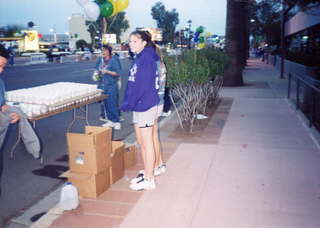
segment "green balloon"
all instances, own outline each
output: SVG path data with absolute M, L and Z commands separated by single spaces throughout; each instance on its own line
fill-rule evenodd
M 200 43 L 204 43 L 204 37 L 200 37 L 199 40 Z
M 102 4 L 106 2 L 106 0 L 97 0 L 95 1 L 99 4 Z
M 203 26 L 201 26 L 197 28 L 196 31 L 197 32 L 202 33 L 204 30 Z
M 100 8 L 101 15 L 104 17 L 108 17 L 112 15 L 113 11 L 113 4 L 111 2 L 107 1 L 101 5 Z

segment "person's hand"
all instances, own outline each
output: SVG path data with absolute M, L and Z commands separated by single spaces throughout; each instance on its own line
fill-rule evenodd
M 94 71 L 93 75 L 92 76 L 93 81 L 100 81 L 101 79 L 101 75 L 100 71 Z
M 20 119 L 20 115 L 16 113 L 10 113 L 11 120 L 10 123 L 15 123 Z
M 9 106 L 8 105 L 4 105 L 2 106 L 1 107 L 1 112 L 6 112 L 9 108 Z

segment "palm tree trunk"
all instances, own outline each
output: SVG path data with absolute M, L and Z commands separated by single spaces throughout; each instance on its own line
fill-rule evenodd
M 243 23 L 244 14 L 243 7 L 241 7 L 242 2 L 238 2 L 234 0 L 227 0 L 227 10 L 226 33 L 226 52 L 229 58 L 229 63 L 226 67 L 224 74 L 223 81 L 224 86 L 243 86 L 243 78 L 242 74 L 243 64 L 243 52 L 244 36 L 245 36 Z
M 247 64 L 247 60 L 249 55 L 249 25 L 250 21 L 249 16 L 249 9 L 248 2 L 243 2 L 243 12 L 244 10 L 243 19 L 243 26 L 244 24 L 243 30 L 244 34 L 243 39 L 243 66 L 244 68 Z

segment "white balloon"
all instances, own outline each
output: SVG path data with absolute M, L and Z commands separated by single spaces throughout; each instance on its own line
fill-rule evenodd
M 88 19 L 92 21 L 96 21 L 98 18 L 100 14 L 100 8 L 97 3 L 91 2 L 89 2 L 85 4 L 84 7 L 85 14 L 87 15 Z
M 89 2 L 89 0 L 77 0 L 77 1 L 80 6 L 84 7 L 85 4 Z

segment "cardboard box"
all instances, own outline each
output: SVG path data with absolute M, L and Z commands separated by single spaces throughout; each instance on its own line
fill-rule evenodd
M 109 168 L 110 176 L 110 184 L 113 184 L 124 176 L 124 143 L 119 141 L 112 141 L 112 146 L 111 163 L 111 167 Z
M 127 145 L 125 146 L 124 155 L 124 166 L 125 168 L 129 168 L 135 165 L 136 163 L 136 146 L 134 145 Z
M 61 175 L 61 177 L 67 177 L 69 182 L 70 182 L 75 186 L 77 187 L 80 196 L 85 197 L 91 198 L 95 198 L 97 197 L 108 189 L 110 185 L 109 176 L 109 170 L 107 169 L 97 174 L 94 174 L 78 172 L 68 171 Z
M 111 166 L 111 161 L 110 157 L 111 151 L 111 136 L 112 132 L 111 128 L 97 127 L 90 126 L 86 126 L 84 134 L 78 133 L 67 133 L 67 138 L 69 154 L 69 166 L 71 171 L 78 172 L 98 174 L 106 169 Z

